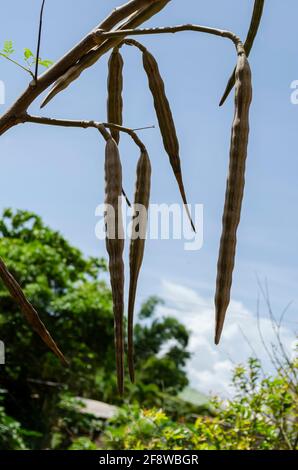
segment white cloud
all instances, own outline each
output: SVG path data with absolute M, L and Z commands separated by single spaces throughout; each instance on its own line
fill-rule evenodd
M 232 299 L 227 315 L 220 346 L 214 346 L 214 308 L 213 299 L 203 297 L 193 290 L 183 286 L 174 284 L 164 280 L 162 284 L 161 296 L 166 301 L 165 305 L 159 307 L 158 314 L 163 315 L 171 315 L 180 320 L 191 332 L 189 350 L 193 353 L 188 365 L 188 373 L 191 385 L 204 393 L 215 393 L 224 396 L 230 395 L 232 390 L 230 386 L 232 371 L 236 364 L 245 362 L 252 352 L 250 347 L 240 331 L 240 326 L 256 354 L 262 360 L 264 371 L 272 372 L 273 367 L 264 348 L 258 332 L 256 315 L 247 309 L 241 302 Z M 271 321 L 268 317 L 260 317 L 260 323 L 265 343 L 269 346 L 276 341 Z M 295 335 L 289 328 L 281 327 L 281 339 L 290 354 L 295 343 Z

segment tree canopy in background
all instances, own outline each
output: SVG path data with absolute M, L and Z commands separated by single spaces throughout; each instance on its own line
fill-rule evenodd
M 71 246 L 62 235 L 46 226 L 40 217 L 30 212 L 6 210 L 0 222 L 0 245 L 1 255 L 6 261 L 11 272 L 15 276 L 38 311 L 42 319 L 71 363 L 69 367 L 62 366 L 55 356 L 49 352 L 39 338 L 27 325 L 26 321 L 4 286 L 0 284 L 0 318 L 1 336 L 6 348 L 6 365 L 1 367 L 0 382 L 7 414 L 22 423 L 22 427 L 38 432 L 43 436 L 42 445 L 48 445 L 52 427 L 56 425 L 59 416 L 58 405 L 63 395 L 87 397 L 116 404 L 122 404 L 116 390 L 113 323 L 111 292 L 104 280 L 106 261 L 84 256 L 78 249 Z M 166 401 L 168 408 L 176 408 L 174 397 L 189 383 L 184 367 L 189 356 L 187 349 L 189 336 L 185 327 L 172 317 L 161 318 L 155 316 L 155 308 L 161 300 L 153 298 L 144 304 L 135 331 L 136 355 L 138 379 L 136 385 L 127 384 L 126 401 L 144 406 L 162 406 Z
M 297 449 L 298 438 L 297 419 L 297 359 L 288 358 L 281 349 L 279 355 L 274 351 L 276 375 L 272 377 L 264 375 L 259 360 L 251 359 L 247 366 L 237 366 L 233 378 L 235 396 L 226 402 L 214 397 L 208 405 L 196 406 L 180 399 L 179 393 L 188 383 L 185 366 L 190 355 L 188 349 L 189 334 L 183 325 L 173 318 L 156 316 L 156 308 L 162 300 L 153 296 L 142 305 L 135 328 L 135 350 L 138 379 L 135 385 L 126 382 L 127 393 L 124 400 L 118 396 L 115 373 L 113 321 L 111 293 L 104 280 L 106 261 L 87 257 L 69 244 L 61 234 L 46 226 L 40 217 L 30 212 L 6 210 L 0 222 L 0 251 L 12 273 L 18 280 L 70 362 L 70 367 L 64 367 L 29 327 L 5 288 L 0 284 L 0 332 L 6 348 L 6 365 L 1 367 L 0 384 L 0 449 L 155 449 Z M 120 410 L 113 419 L 107 422 L 83 413 L 78 397 L 97 399 L 118 406 Z

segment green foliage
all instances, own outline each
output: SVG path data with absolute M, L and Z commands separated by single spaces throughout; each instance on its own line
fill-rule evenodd
M 68 394 L 62 393 L 57 408 L 57 418 L 55 424 L 51 430 L 51 439 L 50 448 L 58 450 L 69 448 L 71 450 L 93 450 L 94 448 L 92 441 L 96 440 L 102 430 L 103 424 L 101 420 L 97 419 L 93 416 L 82 412 L 84 405 L 79 399 L 75 398 Z M 91 443 L 93 448 L 86 448 L 87 443 Z
M 294 380 L 297 375 L 297 359 L 282 367 L 275 377 L 261 377 L 260 363 L 255 359 L 250 359 L 246 367 L 239 366 L 234 370 L 233 381 L 235 389 L 235 397 L 227 402 L 214 397 L 212 404 L 214 412 L 213 416 L 209 415 L 201 416 L 192 421 L 189 416 L 185 422 L 180 419 L 175 422 L 161 409 L 144 410 L 137 407 L 123 408 L 115 418 L 111 420 L 105 432 L 103 441 L 106 449 L 121 449 L 176 450 L 180 449 L 195 450 L 297 450 L 298 445 L 298 419 L 297 384 Z
M 44 66 L 42 67 L 48 68 L 53 65 L 54 62 L 48 59 L 41 60 L 43 59 L 39 58 L 39 62 L 38 60 L 39 65 Z M 36 63 L 36 57 L 34 60 L 34 63 Z
M 8 57 L 12 54 L 14 53 L 13 44 L 14 43 L 10 40 L 8 40 L 4 42 L 3 50 L 1 51 L 4 56 Z
M 149 318 L 151 318 L 154 313 L 155 309 L 160 305 L 163 305 L 163 300 L 156 296 L 152 296 L 146 302 L 145 301 L 141 307 L 138 317 L 142 320 Z
M 37 63 L 37 58 L 35 54 L 28 48 L 24 48 L 23 55 L 23 59 L 24 65 L 20 62 L 11 58 L 15 51 L 13 47 L 13 43 L 10 39 L 4 42 L 3 48 L 0 52 L 0 56 L 8 60 L 13 63 L 20 68 L 27 72 L 33 77 L 34 77 L 32 70 L 33 65 Z M 42 67 L 48 68 L 53 65 L 53 61 L 46 59 L 42 60 L 40 57 L 38 60 L 39 65 L 44 66 Z
M 5 412 L 5 410 L 1 405 L 0 410 L 0 450 L 25 450 L 26 448 L 23 438 L 23 434 L 21 428 L 21 424 L 9 416 Z
M 33 55 L 33 54 L 31 50 L 27 48 L 25 48 L 24 51 L 24 59 L 27 61 L 34 56 Z
M 189 332 L 174 318 L 156 315 L 161 300 L 153 296 L 142 307 L 135 330 L 137 381 L 133 386 L 126 382 L 126 405 L 116 392 L 112 303 L 110 290 L 101 278 L 107 269 L 105 261 L 86 257 L 77 249 L 71 246 L 61 234 L 47 227 L 38 215 L 28 212 L 6 210 L 0 220 L 0 251 L 8 266 L 40 313 L 41 317 L 70 361 L 70 368 L 65 368 L 31 330 L 3 285 L 0 283 L 0 324 L 1 338 L 6 344 L 6 366 L 1 366 L 0 387 L 5 391 L 0 409 L 0 449 L 48 449 L 94 450 L 101 446 L 111 449 L 195 449 L 296 449 L 298 440 L 297 415 L 297 360 L 289 360 L 281 347 L 278 362 L 279 366 L 275 377 L 264 377 L 258 360 L 251 359 L 247 365 L 237 367 L 233 377 L 235 398 L 225 401 L 214 398 L 210 406 L 195 406 L 180 399 L 177 395 L 188 382 L 184 367 L 190 355 L 187 351 Z M 119 405 L 119 414 L 105 426 L 103 421 L 83 413 L 77 395 Z
M 0 450 L 26 450 L 27 447 L 25 442 L 26 438 L 34 436 L 36 434 L 23 429 L 20 423 L 10 416 L 8 416 L 4 407 L 0 405 Z M 2 403 L 4 397 L 2 389 L 0 392 L 0 403 Z
M 75 439 L 68 449 L 69 450 L 75 451 L 82 450 L 98 450 L 98 449 L 97 445 L 88 438 L 86 437 L 80 437 L 76 439 Z
M 5 412 L 5 410 L 1 405 L 0 410 L 0 450 L 27 450 L 23 438 L 23 433 L 21 429 L 21 424 L 9 416 Z
M 7 209 L 0 223 L 0 248 L 2 256 L 32 302 L 37 308 L 41 317 L 70 361 L 70 368 L 63 367 L 52 353 L 47 350 L 38 337 L 28 326 L 18 308 L 2 284 L 0 286 L 0 314 L 1 338 L 6 344 L 6 364 L 0 378 L 1 387 L 13 393 L 8 394 L 5 403 L 7 409 L 18 421 L 25 423 L 26 427 L 41 432 L 47 439 L 50 428 L 55 425 L 57 418 L 55 412 L 61 391 L 69 391 L 74 395 L 85 395 L 101 399 L 101 393 L 97 381 L 97 374 L 101 372 L 101 376 L 112 376 L 114 369 L 113 324 L 110 289 L 98 278 L 106 268 L 105 261 L 92 258 L 84 258 L 81 252 L 73 247 L 58 233 L 45 226 L 40 218 L 32 213 L 19 211 L 15 213 Z M 15 402 L 21 403 L 17 408 Z
M 103 442 L 105 449 L 126 450 L 189 450 L 196 449 L 197 437 L 195 430 L 194 425 L 174 422 L 160 409 L 141 410 L 137 407 L 131 408 L 126 407 L 122 409 L 116 418 L 110 421 L 108 428 L 106 429 Z
M 116 392 L 115 360 L 112 303 L 110 290 L 101 278 L 106 270 L 105 260 L 85 257 L 80 251 L 69 244 L 61 234 L 47 227 L 38 215 L 24 211 L 14 211 L 7 209 L 0 220 L 0 251 L 10 270 L 19 282 L 57 342 L 70 361 L 70 367 L 65 369 L 30 328 L 4 286 L 0 283 L 0 316 L 1 338 L 6 344 L 6 363 L 0 376 L 0 386 L 7 391 L 5 406 L 6 411 L 28 429 L 32 429 L 42 435 L 42 440 L 36 434 L 31 438 L 30 447 L 67 448 L 79 437 L 93 438 L 97 431 L 85 416 L 75 409 L 71 410 L 71 397 L 82 396 L 120 405 L 124 402 Z M 163 406 L 167 401 L 169 412 L 183 409 L 174 397 L 188 381 L 184 369 L 187 356 L 188 332 L 173 318 L 156 318 L 155 313 L 156 302 L 151 298 L 146 304 L 151 305 L 150 314 L 136 327 L 137 366 L 139 373 L 137 385 L 126 384 L 126 397 L 133 403 L 142 402 L 146 406 Z M 151 339 L 156 333 L 156 340 Z M 65 408 L 68 399 L 69 406 Z
M 233 381 L 236 391 L 235 398 L 225 403 L 218 399 L 214 399 L 213 406 L 218 414 L 215 419 L 205 418 L 199 418 L 196 423 L 196 428 L 200 437 L 200 444 L 202 448 L 215 449 L 236 449 L 240 450 L 263 449 L 297 449 L 298 439 L 298 402 L 297 395 L 298 389 L 296 377 L 298 370 L 296 360 L 282 366 L 275 377 L 261 377 L 261 366 L 258 360 L 250 359 L 246 367 L 238 366 L 234 371 Z
M 186 363 L 190 356 L 190 354 L 187 349 L 189 338 L 189 334 L 184 325 L 174 318 L 169 317 L 163 318 L 161 317 L 155 318 L 156 307 L 163 302 L 158 297 L 152 297 L 146 302 L 142 306 L 139 317 L 140 322 L 135 327 L 135 352 L 136 368 L 139 373 L 138 377 L 142 383 L 149 386 L 154 383 L 162 390 L 175 395 L 177 394 L 188 385 L 188 380 L 184 370 Z

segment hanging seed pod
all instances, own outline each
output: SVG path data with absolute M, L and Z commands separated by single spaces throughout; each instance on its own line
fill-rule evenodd
M 108 88 L 107 111 L 107 118 L 109 123 L 117 124 L 121 126 L 123 122 L 122 114 L 123 108 L 122 92 L 123 90 L 123 60 L 118 48 L 114 48 L 109 60 L 108 69 L 108 83 L 107 81 Z M 113 138 L 118 146 L 120 139 L 120 134 L 119 130 L 112 128 L 110 131 Z M 122 193 L 125 199 L 128 206 L 131 206 L 130 202 L 123 188 Z
M 122 38 L 115 38 L 104 41 L 100 46 L 94 48 L 86 54 L 75 64 L 68 69 L 61 77 L 57 79 L 50 91 L 41 104 L 41 108 L 45 107 L 56 95 L 65 89 L 80 76 L 82 72 L 93 65 L 108 51 L 112 48 L 117 46 L 122 42 Z M 125 21 L 121 23 L 117 29 L 127 29 L 136 28 L 163 9 L 171 0 L 151 0 L 151 3 L 145 7 L 141 8 L 129 16 Z
M 124 239 L 124 233 L 121 210 L 122 172 L 122 168 L 118 148 L 116 142 L 111 138 L 106 142 L 105 161 L 105 178 L 106 232 L 106 246 L 109 257 L 109 268 L 111 283 L 114 318 L 115 342 L 118 389 L 120 394 L 123 394 L 124 382 L 124 351 L 123 328 L 124 298 L 124 266 L 123 261 Z
M 264 7 L 265 0 L 255 0 L 253 12 L 251 22 L 246 40 L 244 44 L 244 50 L 248 58 L 255 40 L 260 25 Z M 234 69 L 233 73 L 229 80 L 226 88 L 222 98 L 220 102 L 220 106 L 222 106 L 226 100 L 229 95 L 235 84 L 235 75 L 236 69 Z
M 188 209 L 186 196 L 183 182 L 180 158 L 179 155 L 179 145 L 172 113 L 165 91 L 165 86 L 159 70 L 157 62 L 151 53 L 147 49 L 143 47 L 143 65 L 148 78 L 149 85 L 154 101 L 155 109 L 165 149 L 169 157 L 170 163 L 174 172 L 178 185 L 182 199 L 193 229 L 195 232 L 195 227 L 192 221 L 190 213 Z
M 5 264 L 0 257 L 0 276 L 4 284 L 10 293 L 15 302 L 19 305 L 21 311 L 29 324 L 35 331 L 40 337 L 43 341 L 54 353 L 61 361 L 64 365 L 68 365 L 67 361 L 41 320 L 37 312 L 31 303 L 27 299 L 19 284 L 8 270 Z
M 118 48 L 115 48 L 112 53 L 109 60 L 108 69 L 108 89 L 107 110 L 107 114 L 108 122 L 113 124 L 122 125 L 123 121 L 122 117 L 123 105 L 122 95 L 123 87 L 123 60 Z M 118 146 L 120 137 L 119 131 L 115 129 L 111 129 L 111 134 Z
M 223 218 L 223 225 L 217 270 L 217 276 L 215 300 L 216 312 L 216 322 L 215 343 L 218 344 L 220 340 L 226 313 L 230 299 L 230 293 L 232 282 L 232 277 L 235 259 L 237 229 L 240 219 L 242 202 L 245 183 L 245 170 L 249 131 L 249 111 L 252 98 L 251 70 L 247 59 L 244 52 L 239 54 L 236 70 L 235 111 L 234 119 L 232 128 L 229 173 L 227 183 Z
M 151 177 L 151 165 L 149 157 L 145 148 L 141 153 L 138 163 L 134 204 L 134 212 L 132 230 L 132 237 L 130 245 L 130 282 L 129 291 L 128 314 L 128 360 L 130 377 L 132 382 L 134 382 L 134 365 L 133 328 L 133 323 L 134 309 L 137 285 L 139 275 L 142 264 L 144 253 L 146 235 L 148 211 L 150 195 Z

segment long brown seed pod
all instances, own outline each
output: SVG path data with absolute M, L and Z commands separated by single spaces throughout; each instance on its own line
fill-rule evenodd
M 122 115 L 123 107 L 122 90 L 123 92 L 123 67 L 124 63 L 121 55 L 118 48 L 114 48 L 109 60 L 108 69 L 108 81 L 107 85 L 108 89 L 107 110 L 107 118 L 109 123 L 113 123 L 118 125 L 122 125 L 123 121 Z M 111 134 L 117 145 L 119 144 L 120 136 L 119 130 L 111 129 Z
M 260 25 L 264 7 L 265 0 L 255 0 L 253 12 L 251 21 L 247 37 L 244 45 L 245 53 L 248 58 L 255 40 Z M 235 74 L 236 70 L 235 68 L 229 80 L 222 98 L 220 102 L 220 106 L 222 106 L 226 100 L 229 95 L 235 84 Z
M 146 48 L 142 47 L 143 53 L 143 65 L 148 78 L 149 86 L 153 97 L 155 109 L 165 149 L 168 155 L 179 189 L 182 199 L 193 229 L 195 232 L 195 227 L 188 209 L 182 174 L 180 157 L 179 156 L 179 144 L 173 117 L 172 113 L 166 93 L 164 82 L 161 76 L 157 62 L 151 53 Z
M 75 64 L 66 71 L 55 83 L 50 91 L 41 104 L 41 109 L 53 99 L 55 95 L 59 93 L 69 86 L 73 81 L 77 79 L 84 70 L 90 67 L 95 63 L 108 51 L 114 47 L 116 47 L 121 43 L 123 38 L 119 38 L 107 39 L 104 43 L 94 48 L 86 54 Z M 116 29 L 125 29 L 136 28 L 163 9 L 171 0 L 152 0 L 152 3 L 146 7 L 142 8 L 133 14 L 124 22 Z
M 123 108 L 123 101 L 122 97 L 123 85 L 123 67 L 124 63 L 121 55 L 118 48 L 114 48 L 109 60 L 108 67 L 108 75 L 107 86 L 108 90 L 107 109 L 107 118 L 109 123 L 115 124 L 121 126 L 123 122 L 122 114 Z M 120 139 L 120 134 L 119 130 L 112 128 L 111 130 L 111 134 L 118 146 Z M 123 188 L 122 193 L 125 199 L 128 206 L 131 206 L 130 202 Z
M 230 299 L 230 293 L 232 282 L 232 276 L 234 267 L 237 236 L 237 230 L 240 219 L 245 182 L 245 170 L 249 131 L 249 111 L 252 98 L 251 70 L 244 51 L 239 54 L 236 70 L 235 111 L 234 119 L 232 128 L 229 171 L 227 184 L 223 217 L 223 225 L 217 270 L 217 276 L 215 300 L 216 314 L 216 320 L 215 343 L 218 344 L 220 340 L 226 313 Z
M 130 377 L 132 382 L 134 382 L 134 366 L 133 325 L 134 308 L 138 279 L 143 260 L 145 244 L 148 210 L 150 197 L 151 177 L 151 165 L 149 157 L 145 148 L 142 152 L 138 162 L 134 204 L 134 212 L 132 230 L 132 236 L 130 246 L 130 283 L 129 290 L 128 313 L 128 360 Z
M 111 138 L 107 140 L 105 154 L 105 194 L 106 216 L 106 245 L 109 257 L 109 266 L 113 303 L 114 321 L 116 360 L 118 388 L 120 394 L 123 394 L 124 384 L 124 351 L 123 328 L 124 300 L 124 265 L 123 261 L 124 239 L 124 233 L 121 210 L 122 172 L 122 168 L 118 148 L 116 142 Z
M 26 297 L 19 284 L 8 270 L 3 260 L 0 257 L 0 276 L 4 284 L 10 293 L 12 297 L 19 306 L 21 311 L 30 325 L 40 337 L 43 341 L 54 353 L 61 361 L 64 365 L 68 365 L 67 361 L 41 320 L 37 312 L 33 306 Z

